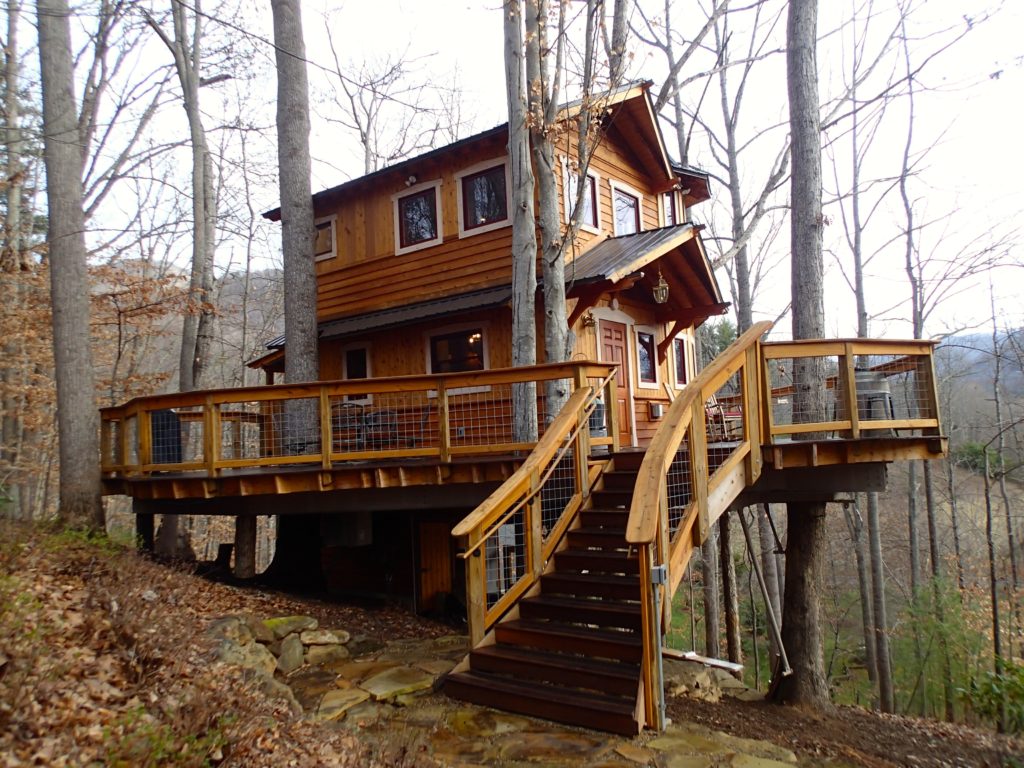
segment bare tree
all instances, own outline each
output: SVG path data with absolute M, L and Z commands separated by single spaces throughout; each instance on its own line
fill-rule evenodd
M 82 158 L 79 141 L 69 21 L 70 13 L 66 0 L 36 0 L 43 100 L 44 153 L 47 175 L 48 226 L 58 424 L 61 466 L 59 518 L 66 524 L 104 528 L 105 520 L 100 494 L 99 453 L 99 428 L 92 372 L 84 219 L 82 205 Z

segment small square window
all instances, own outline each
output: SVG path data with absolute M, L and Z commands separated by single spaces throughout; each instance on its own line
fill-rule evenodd
M 637 331 L 638 375 L 640 382 L 652 384 L 657 384 L 657 367 L 656 348 L 653 334 L 645 332 Z
M 485 170 L 463 177 L 462 182 L 463 229 L 468 230 L 508 220 L 507 197 L 504 163 Z
M 407 248 L 439 239 L 438 238 L 438 217 L 436 188 L 430 188 L 399 198 L 397 202 L 398 214 L 399 244 L 401 248 Z
M 673 351 L 675 375 L 675 381 L 676 385 L 682 387 L 687 383 L 686 357 L 685 350 L 685 339 L 677 337 L 673 341 Z
M 335 256 L 335 220 L 332 216 L 332 218 L 315 222 L 314 256 L 316 260 L 321 260 L 331 258 Z
M 436 374 L 483 370 L 485 366 L 484 361 L 483 332 L 481 327 L 464 330 L 430 337 L 430 372 Z
M 616 188 L 613 192 L 613 202 L 615 221 L 615 235 L 626 235 L 640 232 L 640 201 L 637 196 Z
M 344 351 L 344 378 L 348 380 L 369 378 L 369 364 L 368 349 L 364 347 L 353 347 Z M 346 395 L 346 401 L 364 401 L 369 400 L 369 396 L 364 393 Z

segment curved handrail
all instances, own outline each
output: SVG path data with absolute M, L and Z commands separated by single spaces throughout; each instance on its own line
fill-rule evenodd
M 699 403 L 702 408 L 707 395 L 712 393 L 742 365 L 747 352 L 774 324 L 765 320 L 751 327 L 734 342 L 695 378 L 670 405 L 662 425 L 652 439 L 638 473 L 626 531 L 626 541 L 632 544 L 649 544 L 655 541 L 659 522 L 658 500 L 660 484 L 691 424 L 694 405 Z

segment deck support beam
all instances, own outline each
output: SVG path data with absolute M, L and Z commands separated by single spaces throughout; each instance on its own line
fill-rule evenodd
M 234 567 L 234 575 L 239 578 L 249 579 L 256 575 L 256 558 L 257 518 L 254 514 L 235 516 L 234 549 L 235 560 Z

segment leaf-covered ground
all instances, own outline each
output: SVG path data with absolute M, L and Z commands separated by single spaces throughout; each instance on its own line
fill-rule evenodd
M 422 744 L 404 748 L 397 732 L 393 744 L 381 744 L 357 730 L 346 730 L 294 716 L 287 705 L 267 698 L 240 670 L 213 662 L 212 643 L 205 630 L 215 617 L 246 613 L 261 617 L 300 614 L 315 616 L 323 626 L 344 627 L 357 634 L 390 640 L 450 635 L 452 628 L 424 620 L 396 608 L 366 609 L 217 583 L 153 561 L 110 543 L 68 533 L 57 534 L 0 524 L 0 768 L 19 766 L 426 766 L 449 764 Z M 726 698 L 715 704 L 679 697 L 671 699 L 669 715 L 678 722 L 690 721 L 742 737 L 770 740 L 795 751 L 802 765 L 927 766 L 1024 766 L 1024 744 L 986 731 L 847 708 L 826 715 Z

